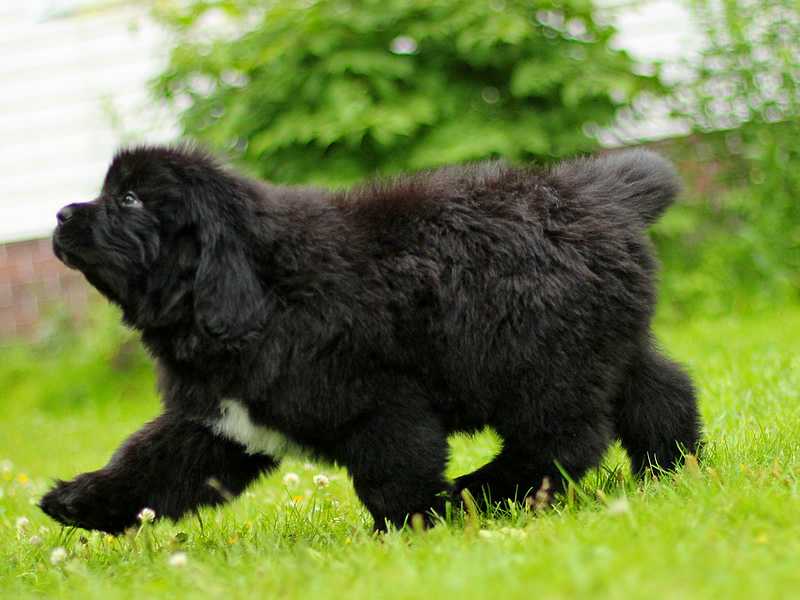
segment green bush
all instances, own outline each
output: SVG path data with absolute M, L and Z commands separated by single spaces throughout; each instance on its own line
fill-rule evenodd
M 479 3 L 469 0 L 286 0 L 264 3 L 247 0 L 160 2 L 158 15 L 177 37 L 169 64 L 154 84 L 158 95 L 179 107 L 183 133 L 226 152 L 260 176 L 274 181 L 344 183 L 376 173 L 388 173 L 499 156 L 513 160 L 548 159 L 591 150 L 597 145 L 590 131 L 611 124 L 618 108 L 630 105 L 642 92 L 663 92 L 656 74 L 647 75 L 625 52 L 609 48 L 614 29 L 597 21 L 591 0 L 493 0 Z
M 800 292 L 800 7 L 795 0 L 708 0 L 694 2 L 695 13 L 705 34 L 705 46 L 691 84 L 675 88 L 673 99 L 677 115 L 687 120 L 696 134 L 692 139 L 675 144 L 676 156 L 700 166 L 700 172 L 717 171 L 716 181 L 710 187 L 690 178 L 688 197 L 694 201 L 672 211 L 656 229 L 656 239 L 667 267 L 664 284 L 668 295 L 682 305 L 699 307 L 706 312 L 727 312 L 735 309 L 768 308 L 785 301 L 797 301 Z
M 39 409 L 52 413 L 69 413 L 81 408 L 108 406 L 122 400 L 138 402 L 153 395 L 154 389 L 153 369 L 135 333 L 121 325 L 119 311 L 105 302 L 98 299 L 91 306 L 90 314 L 82 321 L 76 322 L 64 313 L 55 313 L 43 324 L 37 339 L 29 343 L 5 343 L 0 346 L 0 386 L 4 391 L 0 404 L 4 410 L 24 406 L 26 410 Z
M 695 317 L 774 311 L 777 307 L 797 300 L 797 271 L 791 265 L 790 258 L 775 243 L 774 238 L 752 212 L 759 209 L 758 190 L 752 187 L 740 187 L 712 194 L 685 198 L 670 210 L 651 231 L 662 263 L 661 286 L 662 316 L 675 320 L 689 316 Z

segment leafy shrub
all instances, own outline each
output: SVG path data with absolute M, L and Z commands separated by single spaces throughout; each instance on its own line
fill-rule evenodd
M 673 99 L 677 114 L 688 121 L 698 136 L 675 145 L 676 157 L 701 166 L 700 171 L 717 170 L 715 185 L 700 185 L 689 179 L 695 202 L 672 211 L 656 230 L 656 238 L 673 275 L 666 273 L 665 287 L 670 295 L 686 306 L 695 305 L 709 312 L 725 312 L 735 309 L 773 307 L 783 301 L 797 301 L 800 289 L 800 9 L 795 0 L 705 0 L 694 2 L 696 14 L 705 34 L 705 46 L 691 84 L 676 88 Z
M 479 3 L 469 0 L 284 0 L 268 3 L 245 0 L 161 2 L 158 15 L 177 37 L 168 66 L 155 83 L 156 93 L 180 109 L 183 133 L 229 153 L 260 176 L 276 181 L 340 183 L 373 174 L 412 170 L 496 156 L 514 160 L 547 159 L 594 149 L 593 128 L 611 124 L 619 107 L 628 106 L 644 91 L 662 92 L 658 77 L 643 72 L 626 53 L 608 46 L 615 29 L 598 21 L 591 0 L 493 0 Z
M 154 389 L 153 369 L 135 333 L 122 327 L 117 309 L 99 300 L 91 305 L 91 312 L 84 321 L 76 322 L 64 314 L 56 313 L 44 324 L 38 339 L 29 344 L 13 343 L 0 346 L 0 386 L 4 391 L 0 406 L 5 402 L 12 403 L 17 410 L 23 404 L 29 408 L 35 406 L 49 412 L 71 412 L 78 408 L 105 406 L 127 399 L 138 401 L 151 395 Z M 10 403 L 5 410 L 13 408 Z

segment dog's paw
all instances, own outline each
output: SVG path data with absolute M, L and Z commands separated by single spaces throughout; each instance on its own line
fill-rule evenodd
M 66 526 L 74 526 L 92 530 L 99 530 L 114 534 L 122 533 L 126 528 L 136 524 L 138 511 L 143 507 L 137 506 L 134 501 L 120 490 L 100 472 L 82 474 L 70 482 L 59 481 L 39 502 L 39 507 L 50 517 Z

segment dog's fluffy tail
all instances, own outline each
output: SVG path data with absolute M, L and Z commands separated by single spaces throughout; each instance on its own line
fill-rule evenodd
M 647 226 L 655 222 L 672 203 L 681 188 L 680 180 L 672 164 L 666 159 L 652 151 L 638 149 L 615 152 L 599 157 L 566 162 L 556 167 L 553 173 L 565 191 L 569 191 L 580 197 L 588 197 L 597 200 L 618 203 L 626 207 Z

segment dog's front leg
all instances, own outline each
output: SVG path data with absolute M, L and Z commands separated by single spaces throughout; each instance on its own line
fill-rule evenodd
M 278 464 L 272 457 L 247 454 L 243 446 L 215 435 L 205 426 L 166 412 L 128 438 L 102 469 L 82 474 L 70 481 L 60 482 L 41 499 L 40 506 L 45 513 L 63 524 L 117 533 L 137 523 L 137 516 L 143 508 L 152 508 L 157 516 L 175 519 L 198 506 L 219 504 L 240 493 L 262 473 L 274 469 Z

